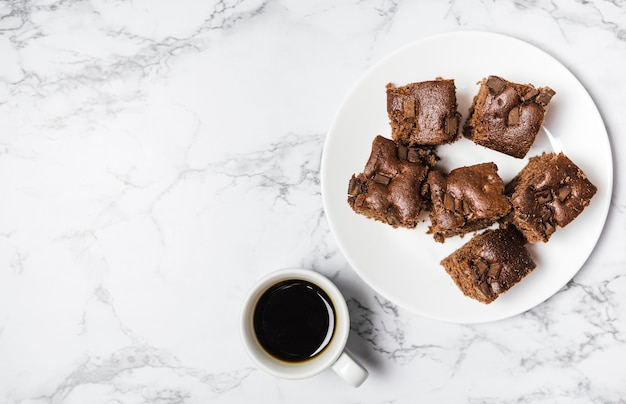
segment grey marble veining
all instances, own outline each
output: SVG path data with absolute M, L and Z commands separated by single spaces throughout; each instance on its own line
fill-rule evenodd
M 0 325 L 0 402 L 8 404 L 274 402 L 408 403 L 419 402 L 520 403 L 626 403 L 626 303 L 622 297 L 626 291 L 626 196 L 623 179 L 626 121 L 621 100 L 626 87 L 626 3 L 619 1 L 384 1 L 332 2 L 231 0 L 213 1 L 15 1 L 0 2 Z M 554 296 L 526 313 L 494 323 L 470 325 L 444 323 L 417 316 L 378 295 L 348 266 L 326 221 L 320 187 L 320 160 L 328 127 L 345 94 L 368 67 L 402 45 L 431 34 L 456 30 L 486 30 L 515 36 L 550 52 L 578 77 L 596 102 L 609 133 L 614 159 L 614 190 L 608 220 L 597 246 L 579 273 Z M 370 371 L 370 377 L 360 389 L 347 387 L 330 371 L 304 381 L 279 381 L 256 369 L 238 339 L 239 312 L 243 298 L 256 279 L 277 268 L 298 266 L 316 269 L 331 278 L 345 294 L 351 314 L 351 335 L 348 345 Z

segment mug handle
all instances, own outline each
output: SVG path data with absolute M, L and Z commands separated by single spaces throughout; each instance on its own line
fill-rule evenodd
M 332 365 L 332 369 L 343 379 L 354 387 L 359 387 L 367 378 L 369 373 L 356 359 L 353 354 L 346 349 L 342 353 L 335 363 Z

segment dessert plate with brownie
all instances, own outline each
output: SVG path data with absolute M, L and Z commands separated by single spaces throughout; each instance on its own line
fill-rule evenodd
M 338 244 L 351 266 L 377 292 L 394 303 L 423 316 L 450 322 L 474 323 L 501 320 L 529 310 L 559 291 L 582 267 L 596 245 L 608 213 L 612 189 L 612 156 L 607 133 L 599 112 L 583 85 L 555 58 L 528 43 L 507 36 L 483 32 L 455 32 L 422 39 L 397 50 L 370 68 L 356 83 L 339 108 L 327 135 L 321 166 L 322 190 L 325 212 Z

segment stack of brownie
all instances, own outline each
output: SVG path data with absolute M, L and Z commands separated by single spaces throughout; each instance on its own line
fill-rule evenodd
M 558 227 L 564 227 L 577 217 L 589 203 L 596 190 L 581 169 L 562 153 L 546 153 L 530 158 L 527 165 L 506 186 L 498 173 L 498 167 L 492 162 L 460 167 L 446 172 L 437 167 L 437 146 L 457 142 L 460 133 L 477 144 L 517 158 L 524 158 L 530 149 L 543 123 L 547 105 L 556 92 L 549 88 L 511 82 L 497 76 L 489 76 L 481 81 L 465 124 L 461 129 L 454 80 L 442 79 L 413 83 L 399 87 L 387 84 L 387 111 L 390 122 L 392 139 L 376 136 L 372 144 L 371 154 L 362 172 L 351 177 L 348 188 L 348 203 L 355 212 L 395 227 L 416 228 L 422 212 L 429 212 L 431 225 L 428 231 L 438 243 L 446 239 L 485 229 L 498 222 L 500 228 L 490 228 L 474 236 L 464 245 L 440 262 L 464 294 L 483 303 L 490 303 L 532 271 L 536 265 L 526 247 L 526 243 L 546 242 Z

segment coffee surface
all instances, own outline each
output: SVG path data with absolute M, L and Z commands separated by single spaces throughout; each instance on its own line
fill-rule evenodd
M 287 280 L 273 286 L 262 295 L 256 307 L 254 315 L 254 327 L 255 333 L 260 343 L 268 353 L 279 359 L 290 362 L 300 362 L 311 358 L 322 352 L 331 340 L 335 326 L 335 317 L 334 310 L 331 300 L 325 292 L 312 283 L 302 280 Z

